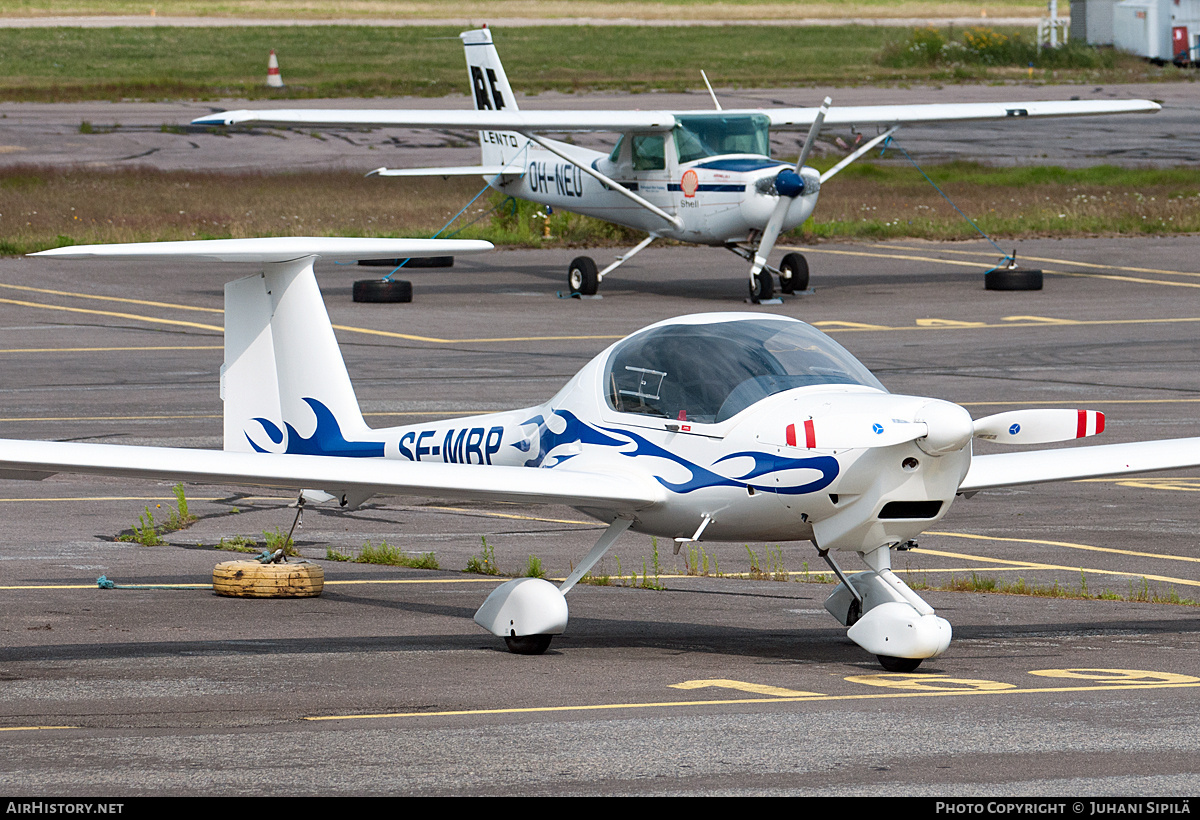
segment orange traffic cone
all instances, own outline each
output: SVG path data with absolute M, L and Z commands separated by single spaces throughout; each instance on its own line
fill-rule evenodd
M 284 84 L 281 77 L 280 70 L 275 50 L 271 49 L 268 62 L 267 79 L 267 85 L 270 87 L 283 88 Z

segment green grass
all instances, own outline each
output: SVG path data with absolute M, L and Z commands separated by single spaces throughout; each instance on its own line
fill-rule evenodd
M 176 507 L 172 509 L 168 508 L 166 521 L 156 521 L 153 512 L 148 505 L 144 507 L 144 513 L 139 515 L 138 524 L 132 526 L 129 532 L 116 536 L 116 541 L 139 543 L 146 546 L 157 546 L 167 543 L 161 537 L 161 535 L 184 529 L 198 520 L 197 516 L 190 514 L 183 485 L 177 484 L 172 488 L 176 499 Z M 155 509 L 162 511 L 162 504 L 156 504 Z
M 294 235 L 343 236 L 431 236 L 480 189 L 477 180 L 369 179 L 352 172 L 309 172 L 273 175 L 13 167 L 0 170 L 0 254 L 22 254 L 68 244 Z M 1200 232 L 1200 171 L 1189 168 L 1150 170 L 1102 166 L 1078 170 L 1055 167 L 995 168 L 960 162 L 923 168 L 966 214 L 996 239 L 1114 235 L 1168 235 Z M 815 217 L 790 235 L 792 240 L 918 238 L 948 240 L 977 238 L 976 232 L 910 165 L 868 162 L 853 165 L 823 186 Z M 503 198 L 481 198 L 465 219 L 480 219 L 458 237 L 487 239 L 501 245 L 535 248 L 629 246 L 640 238 L 635 232 L 561 210 L 552 216 L 552 240 L 543 239 L 534 204 L 513 201 L 490 213 Z
M 356 555 L 345 554 L 331 548 L 327 548 L 326 559 L 341 562 L 351 562 L 435 570 L 441 568 L 433 552 L 410 555 L 384 541 L 377 546 L 367 541 Z
M 329 97 L 465 95 L 467 83 L 458 27 L 266 26 L 218 28 L 85 28 L 0 29 L 0 101 L 71 101 L 87 99 L 219 99 L 223 98 L 278 99 Z M 844 85 L 922 81 L 945 82 L 1026 79 L 1024 66 L 884 65 L 886 54 L 909 35 L 903 28 L 847 26 L 779 27 L 764 38 L 762 27 L 734 26 L 712 27 L 562 26 L 503 29 L 494 34 L 511 83 L 518 93 L 597 91 L 696 91 L 699 107 L 709 107 L 698 71 L 703 68 L 715 86 L 747 88 Z M 1136 58 L 1114 55 L 1094 66 L 1038 69 L 1037 81 L 1076 82 L 1140 81 L 1192 77 L 1172 67 L 1155 68 Z M 272 90 L 265 85 L 267 54 L 276 49 L 286 87 Z

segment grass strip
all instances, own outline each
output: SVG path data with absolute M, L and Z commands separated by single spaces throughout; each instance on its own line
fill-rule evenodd
M 366 179 L 356 172 L 320 171 L 271 175 L 18 167 L 0 170 L 0 254 L 21 254 L 68 244 L 301 235 L 342 236 L 431 236 L 479 190 L 479 179 Z M 1162 235 L 1200 232 L 1200 171 L 1190 168 L 1145 170 L 1101 166 L 1088 169 L 1038 168 L 994 168 L 962 162 L 926 167 L 928 173 L 982 229 L 999 239 L 1109 235 Z M 815 217 L 791 235 L 790 240 L 853 238 L 970 239 L 978 235 L 908 164 L 857 163 L 823 187 Z M 458 236 L 487 239 L 501 245 L 537 248 L 627 245 L 640 235 L 607 223 L 558 210 L 551 218 L 551 239 L 544 239 L 540 206 L 491 194 L 481 198 L 462 221 L 484 217 Z
M 45 102 L 129 99 L 285 99 L 342 97 L 462 95 L 467 85 L 463 54 L 457 35 L 462 27 L 295 26 L 281 25 L 218 28 L 156 27 L 0 29 L 0 100 Z M 913 36 L 909 29 L 871 26 L 764 27 L 728 25 L 687 27 L 589 26 L 523 27 L 496 30 L 496 42 L 514 90 L 527 93 L 597 91 L 702 91 L 701 68 L 718 88 L 754 88 L 906 83 L 1030 81 L 1028 66 L 962 62 L 899 63 L 893 58 Z M 1098 84 L 1190 78 L 1192 74 L 1171 66 L 1157 67 L 1110 49 L 1078 65 L 1050 60 L 1033 71 L 1033 81 L 1094 83 Z M 272 90 L 265 85 L 267 54 L 276 49 L 286 87 Z M 994 34 L 1010 38 L 1020 31 L 1000 28 Z

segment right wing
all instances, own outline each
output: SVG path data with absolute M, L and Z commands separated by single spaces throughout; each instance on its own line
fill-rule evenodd
M 1200 466 L 1200 438 L 1179 439 L 980 455 L 973 457 L 968 472 L 959 488 L 962 493 L 1005 487 L 1158 471 Z
M 389 459 L 250 453 L 174 448 L 0 439 L 0 477 L 42 478 L 59 472 L 215 484 L 258 486 L 294 490 L 314 487 L 335 496 L 364 498 L 376 494 L 425 496 L 444 499 L 560 504 L 622 513 L 651 507 L 665 500 L 666 489 L 651 478 L 634 473 L 597 473 L 558 467 L 554 469 L 464 464 L 418 463 Z

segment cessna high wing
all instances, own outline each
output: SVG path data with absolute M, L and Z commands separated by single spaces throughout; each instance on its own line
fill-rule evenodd
M 1061 101 L 832 107 L 828 97 L 820 108 L 723 109 L 713 94 L 714 109 L 686 111 L 564 110 L 520 111 L 488 28 L 461 33 L 475 110 L 235 110 L 194 119 L 200 125 L 271 124 L 374 126 L 479 129 L 482 165 L 438 168 L 376 169 L 380 176 L 429 176 L 480 175 L 497 191 L 556 208 L 592 216 L 649 234 L 646 239 L 601 270 L 590 256 L 574 258 L 567 272 L 572 293 L 595 294 L 605 276 L 658 238 L 727 248 L 749 261 L 749 295 L 756 302 L 774 295 L 774 273 L 784 294 L 808 289 L 808 263 L 802 254 L 788 252 L 776 266 L 769 261 L 779 235 L 804 223 L 816 207 L 821 184 L 894 133 L 902 124 L 1157 112 L 1161 106 L 1151 101 Z M 822 175 L 805 164 L 821 127 L 837 125 L 879 130 L 878 134 Z M 770 158 L 769 130 L 809 129 L 796 162 Z M 622 135 L 608 154 L 548 138 L 546 133 L 611 132 Z
M 819 330 L 792 318 L 754 313 L 718 313 L 678 317 L 639 330 L 600 353 L 548 401 L 525 409 L 382 429 L 365 425 L 313 273 L 314 259 L 467 252 L 487 243 L 430 242 L 418 248 L 403 241 L 293 238 L 69 247 L 37 256 L 142 260 L 216 259 L 259 264 L 263 271 L 225 285 L 224 451 L 0 439 L 0 477 L 38 479 L 61 472 L 319 491 L 349 509 L 378 494 L 568 505 L 608 525 L 594 547 L 559 586 L 530 577 L 501 583 L 484 601 L 474 619 L 519 653 L 538 654 L 568 626 L 566 595 L 627 530 L 687 541 L 811 541 L 841 581 L 824 605 L 854 641 L 892 671 L 910 671 L 948 648 L 952 626 L 890 570 L 892 555 L 942 518 L 958 496 L 996 488 L 1200 465 L 1200 438 L 972 455 L 973 439 L 1026 446 L 1091 436 L 1104 430 L 1104 415 L 1090 410 L 1030 409 L 973 419 L 963 407 L 939 399 L 891 394 L 860 362 Z M 857 553 L 866 568 L 850 576 L 832 554 Z

